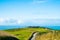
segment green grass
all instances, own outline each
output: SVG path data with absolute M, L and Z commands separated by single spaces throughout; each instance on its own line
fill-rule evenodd
M 8 33 L 13 35 L 20 40 L 28 40 L 31 36 L 33 32 L 38 32 L 40 33 L 36 36 L 36 40 L 60 40 L 60 30 L 54 30 L 47 28 L 49 29 L 45 28 L 38 28 L 34 27 L 36 28 L 32 27 L 34 28 L 31 27 L 29 28 L 21 28 L 13 29 L 3 30 L 6 32 L 8 32 Z M 2 31 L 1 30 L 1 32 L 2 32 Z M 6 34 L 7 33 L 5 33 L 5 34 Z
M 14 35 L 20 40 L 28 40 L 29 38 L 32 34 L 32 33 L 37 31 L 42 33 L 45 32 L 49 32 L 50 30 L 43 28 L 20 28 L 16 29 L 4 30 Z

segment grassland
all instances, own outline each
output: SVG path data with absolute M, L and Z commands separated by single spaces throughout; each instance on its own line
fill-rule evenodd
M 52 30 L 54 31 L 49 32 L 45 34 L 45 33 L 42 35 L 38 34 L 40 35 L 36 36 L 36 40 L 60 40 L 60 31 L 59 30 L 55 31 L 57 30 Z
M 32 33 L 37 31 L 41 33 L 45 33 L 50 31 L 50 30 L 43 28 L 22 28 L 20 29 L 21 28 L 17 29 L 5 30 L 7 32 L 14 35 L 15 36 L 20 40 L 28 40 L 32 34 Z
M 43 28 L 41 27 L 40 29 L 39 27 L 35 28 L 34 27 L 29 27 L 29 28 L 17 28 L 17 29 L 8 29 L 8 30 L 4 30 L 4 32 L 3 31 L 0 31 L 0 36 L 2 34 L 2 35 L 4 36 L 4 35 L 8 35 L 9 36 L 11 34 L 13 36 L 19 39 L 19 40 L 28 40 L 31 36 L 33 32 L 39 32 L 38 35 L 36 36 L 36 40 L 60 40 L 60 30 L 52 30 L 53 29 Z M 7 33 L 4 33 L 7 32 Z M 5 34 L 3 35 L 3 34 Z M 8 34 L 9 33 L 9 34 Z

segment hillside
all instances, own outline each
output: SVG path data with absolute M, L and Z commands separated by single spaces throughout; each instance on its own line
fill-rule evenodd
M 6 32 L 13 34 L 20 40 L 28 40 L 31 36 L 33 32 L 49 32 L 49 30 L 44 28 L 23 28 L 19 29 L 16 29 L 6 30 Z
M 14 35 L 4 31 L 0 31 L 0 40 L 18 40 Z
M 54 31 L 49 32 L 45 34 L 45 32 L 43 35 L 39 34 L 36 36 L 36 40 L 60 40 L 60 31 L 56 31 L 52 30 Z
M 29 40 L 29 39 L 32 35 L 34 32 L 38 32 L 37 36 L 36 36 L 35 40 L 60 40 L 60 31 L 59 30 L 55 31 L 57 30 L 53 30 L 45 28 L 19 28 L 15 29 L 11 29 L 2 31 L 0 31 L 0 39 L 2 34 L 3 37 L 10 36 L 9 37 L 14 37 L 20 40 Z M 6 36 L 4 36 L 4 35 L 5 35 Z M 15 40 L 15 39 L 14 38 L 14 40 Z M 8 38 L 8 37 L 7 37 L 7 38 Z

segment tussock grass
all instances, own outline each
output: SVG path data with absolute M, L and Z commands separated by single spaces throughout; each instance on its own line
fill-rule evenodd
M 57 31 L 55 30 L 47 33 L 45 33 L 41 35 L 39 34 L 40 35 L 36 36 L 36 40 L 60 40 L 60 31 Z

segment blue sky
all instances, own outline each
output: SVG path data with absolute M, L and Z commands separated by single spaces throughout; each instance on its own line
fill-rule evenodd
M 60 0 L 0 0 L 0 25 L 37 25 L 50 26 L 55 26 L 53 25 L 59 26 L 60 24 Z

